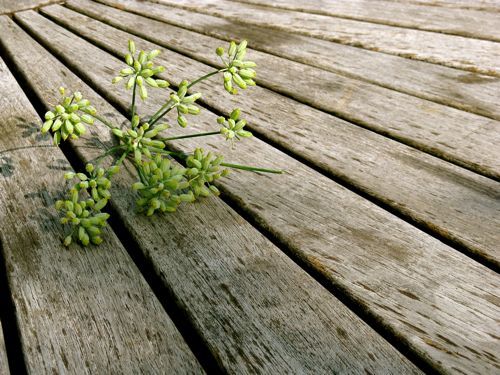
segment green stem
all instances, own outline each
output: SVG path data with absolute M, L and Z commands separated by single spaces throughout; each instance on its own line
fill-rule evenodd
M 119 146 L 115 146 L 111 148 L 101 155 L 89 161 L 92 163 L 92 162 L 96 162 L 99 163 L 101 159 L 112 154 L 119 149 L 123 147 L 120 144 Z
M 90 116 L 94 117 L 94 118 L 99 121 L 111 129 L 115 129 L 115 127 L 105 119 L 100 116 L 96 114 Z
M 278 174 L 282 174 L 283 170 L 270 169 L 264 168 L 255 167 L 243 165 L 228 163 L 221 163 L 220 165 L 225 167 L 243 170 L 249 171 L 260 172 L 271 173 Z
M 131 112 L 131 120 L 132 122 L 135 115 L 136 108 L 135 104 L 136 98 L 137 75 L 136 74 L 136 79 L 134 82 L 133 90 L 132 95 Z
M 115 165 L 115 166 L 119 166 L 127 156 L 130 153 L 127 151 L 125 151 L 118 160 Z
M 223 71 L 228 70 L 226 68 L 222 69 L 216 70 L 205 75 L 201 77 L 190 83 L 187 87 L 188 89 L 192 87 L 196 84 L 218 73 Z
M 206 132 L 191 134 L 187 135 L 177 136 L 165 138 L 155 138 L 155 139 L 166 142 L 167 141 L 175 140 L 180 139 L 191 138 L 207 136 L 220 134 L 220 131 L 214 131 L 210 132 Z
M 168 106 L 174 101 L 170 100 L 162 106 L 151 118 L 149 122 L 150 126 L 150 127 L 167 114 L 174 106 Z
M 173 106 L 168 107 L 172 102 L 173 101 L 169 100 L 151 117 L 149 122 L 150 126 L 154 125 L 157 121 L 167 114 L 173 107 Z M 192 87 L 196 84 L 220 72 L 227 71 L 227 67 L 222 69 L 216 70 L 205 75 L 201 77 L 190 83 L 187 87 L 188 89 Z

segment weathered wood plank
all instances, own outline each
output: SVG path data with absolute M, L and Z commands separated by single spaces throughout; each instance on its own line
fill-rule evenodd
M 8 375 L 10 374 L 7 356 L 2 326 L 0 324 L 0 373 L 3 374 Z M 2 306 L 4 306 L 4 302 L 2 300 Z
M 418 373 L 417 369 L 384 340 L 281 252 L 269 241 L 219 199 L 209 199 L 194 205 L 185 206 L 173 215 L 158 216 L 153 219 L 133 214 L 135 197 L 128 188 L 137 178 L 131 174 L 118 174 L 113 197 L 113 205 L 124 225 L 138 243 L 138 248 L 153 265 L 160 279 L 174 296 L 176 301 L 222 368 L 229 373 L 295 373 L 299 372 L 350 373 Z M 17 66 L 28 79 L 35 94 L 45 103 L 52 103 L 56 96 L 52 89 L 62 83 L 79 89 L 105 114 L 118 124 L 125 120 L 113 108 L 11 22 L 3 21 L 7 34 L 0 36 L 8 53 L 12 55 Z M 83 58 L 87 63 L 89 57 L 100 63 L 95 66 L 98 72 L 113 66 L 105 60 L 98 60 L 104 53 L 96 49 L 97 54 Z M 94 156 L 81 144 L 74 144 L 81 157 L 86 159 Z M 19 16 L 26 20 L 32 17 L 43 18 L 32 11 Z M 109 131 L 100 131 L 101 141 L 110 141 Z
M 235 107 L 249 108 L 250 113 L 244 117 L 250 122 L 250 126 L 276 143 L 323 169 L 326 173 L 340 177 L 431 230 L 466 247 L 491 260 L 500 270 L 500 255 L 497 244 L 500 238 L 496 230 L 500 225 L 500 203 L 496 192 L 500 190 L 500 184 L 481 177 L 424 154 L 323 113 L 307 107 L 263 89 L 255 88 L 247 94 L 229 99 L 219 83 L 219 78 L 214 78 L 210 83 L 201 85 L 203 92 L 210 93 L 203 100 L 212 107 L 228 114 Z M 41 9 L 43 13 L 115 55 L 124 54 L 123 40 L 128 40 L 134 36 L 59 6 L 52 6 Z M 177 84 L 185 77 L 203 76 L 211 68 L 168 50 L 164 50 L 158 61 L 166 66 L 168 74 L 164 77 Z M 106 14 L 125 29 L 138 30 L 147 20 L 130 14 L 100 6 L 93 7 L 88 1 L 80 4 L 95 16 Z M 169 43 L 170 38 L 179 39 L 156 22 L 149 21 L 146 34 L 164 45 Z M 266 61 L 258 61 L 264 70 L 269 66 L 267 75 L 271 77 L 273 68 L 282 64 L 271 64 Z M 140 39 L 141 46 L 150 50 L 162 47 Z M 487 147 L 493 152 L 492 157 L 499 159 L 493 143 Z M 464 202 L 454 200 L 454 196 L 466 197 Z M 213 54 L 213 45 L 203 47 Z M 287 84 L 287 77 L 283 77 L 283 85 Z M 314 83 L 307 82 L 307 86 L 314 87 Z M 367 101 L 360 100 L 360 106 Z
M 0 148 L 25 147 L 2 155 L 6 167 L 0 179 L 2 247 L 6 261 L 9 283 L 16 310 L 25 361 L 30 373 L 68 372 L 95 373 L 153 372 L 159 369 L 183 373 L 201 373 L 202 369 L 172 322 L 112 231 L 106 229 L 105 240 L 99 249 L 88 250 L 72 246 L 67 251 L 58 239 L 62 234 L 58 218 L 52 210 L 55 195 L 61 187 L 61 170 L 72 170 L 63 155 L 57 148 L 50 147 L 51 141 L 46 138 L 41 142 L 38 132 L 40 119 L 4 63 L 0 59 L 0 103 L 1 129 Z M 6 25 L 7 18 L 1 17 L 2 39 L 8 32 Z
M 236 173 L 219 186 L 230 200 L 255 220 L 256 224 L 267 231 L 300 262 L 314 269 L 329 285 L 361 308 L 364 314 L 371 317 L 429 365 L 443 371 L 460 371 L 468 373 L 492 372 L 498 367 L 499 331 L 497 321 L 500 315 L 500 310 L 495 297 L 500 286 L 500 276 L 336 184 L 300 163 L 257 139 L 251 139 L 238 145 L 237 151 L 228 150 L 228 144 L 217 136 L 206 141 L 204 146 L 229 155 L 228 160 L 287 169 L 290 173 L 278 176 Z M 123 66 L 122 62 L 33 12 L 25 12 L 16 16 L 17 20 L 80 75 L 124 110 L 129 107 L 122 88 L 111 84 L 108 77 Z M 186 131 L 206 131 L 215 127 L 216 115 L 203 111 Z M 165 94 L 152 90 L 149 101 L 144 104 L 142 110 L 150 113 L 164 100 Z M 190 141 L 178 144 L 177 149 L 192 150 L 197 142 Z M 229 228 L 220 239 L 231 234 Z M 135 233 L 140 233 L 140 228 L 133 228 Z
M 153 0 L 156 2 L 218 16 L 242 23 L 286 31 L 290 33 L 310 36 L 334 42 L 386 53 L 447 66 L 496 76 L 500 76 L 500 45 L 494 42 L 417 30 L 368 23 L 338 18 L 333 22 L 331 17 L 284 10 L 275 10 L 263 6 L 239 4 L 236 6 L 227 0 Z
M 225 40 L 238 39 L 247 39 L 252 48 L 326 70 L 362 80 L 443 104 L 500 120 L 500 108 L 497 104 L 496 98 L 500 88 L 500 82 L 498 78 L 470 72 L 466 73 L 460 70 L 338 44 L 304 36 L 295 35 L 277 30 L 271 31 L 250 25 L 243 25 L 235 21 L 162 5 L 128 0 L 100 0 L 100 2 L 117 7 L 174 25 Z M 191 38 L 188 43 L 182 43 L 183 53 L 194 54 L 196 49 L 190 46 L 195 39 L 200 45 L 210 45 L 198 34 L 195 38 Z M 172 27 L 166 37 L 171 34 L 170 45 L 175 46 L 178 39 L 183 41 L 183 35 Z M 70 7 L 86 12 L 78 6 L 79 2 L 68 2 Z M 186 24 L 185 19 L 191 20 Z M 142 27 L 136 32 L 141 32 Z
M 58 2 L 61 2 L 61 0 L 0 0 L 0 14 L 5 14 L 33 8 Z
M 468 0 L 390 0 L 392 1 L 404 4 L 414 4 L 427 5 L 437 7 L 453 8 L 464 9 L 472 9 L 488 11 L 493 11 L 500 12 L 500 2 L 497 0 L 476 0 L 472 1 Z
M 386 25 L 403 27 L 449 34 L 495 41 L 500 41 L 500 34 L 499 27 L 500 19 L 498 14 L 484 11 L 447 8 L 441 8 L 427 5 L 403 4 L 391 1 L 381 0 L 376 1 L 364 0 L 353 1 L 345 0 L 328 1 L 322 0 L 312 0 L 305 2 L 297 0 L 275 0 L 271 2 L 260 0 L 235 0 L 235 6 L 238 6 L 236 2 L 268 6 L 279 9 L 284 9 L 369 22 L 378 23 Z M 332 23 L 337 21 L 333 18 Z

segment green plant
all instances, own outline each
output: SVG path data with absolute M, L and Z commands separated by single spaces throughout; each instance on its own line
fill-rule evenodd
M 77 139 L 86 132 L 86 125 L 91 125 L 97 120 L 110 128 L 118 144 L 108 149 L 86 166 L 85 172 L 65 174 L 65 179 L 74 182 L 68 192 L 67 199 L 56 201 L 56 209 L 62 212 L 61 222 L 70 228 L 63 242 L 68 247 L 74 240 L 86 246 L 90 243 L 98 244 L 102 242 L 101 231 L 110 215 L 102 211 L 111 197 L 110 189 L 112 177 L 116 174 L 125 159 L 129 159 L 135 167 L 139 180 L 131 186 L 138 194 L 137 209 L 149 216 L 157 212 L 174 212 L 182 202 L 194 202 L 197 198 L 220 194 L 213 182 L 229 174 L 229 168 L 271 173 L 282 173 L 276 170 L 223 162 L 223 156 L 197 148 L 190 154 L 175 152 L 168 149 L 167 142 L 179 139 L 219 135 L 230 141 L 232 145 L 242 138 L 251 137 L 252 133 L 244 129 L 246 121 L 240 118 L 240 109 L 234 109 L 228 118 L 221 117 L 217 119 L 219 130 L 208 132 L 177 136 L 164 137 L 162 133 L 171 127 L 167 123 L 160 123 L 166 114 L 175 109 L 179 127 L 188 127 L 188 116 L 198 114 L 201 110 L 196 104 L 202 93 L 191 92 L 196 84 L 216 74 L 222 74 L 225 91 L 235 95 L 237 91 L 234 85 L 242 89 L 255 85 L 255 63 L 245 60 L 247 41 L 239 43 L 231 42 L 227 52 L 221 47 L 215 49 L 224 66 L 192 81 L 181 81 L 177 91 L 172 91 L 163 105 L 145 121 L 137 114 L 136 101 L 137 91 L 142 101 L 148 98 L 148 89 L 168 89 L 169 82 L 154 77 L 166 69 L 161 66 L 155 66 L 154 59 L 160 54 L 159 50 L 136 52 L 135 43 L 129 40 L 125 61 L 127 65 L 112 82 L 124 81 L 127 89 L 132 91 L 130 111 L 130 122 L 123 130 L 98 115 L 96 110 L 78 91 L 66 97 L 64 88 L 60 88 L 61 99 L 54 109 L 47 112 L 41 129 L 42 133 L 52 133 L 55 146 L 68 139 Z M 100 165 L 107 158 L 113 158 L 111 164 L 106 167 Z M 174 161 L 178 159 L 184 166 Z

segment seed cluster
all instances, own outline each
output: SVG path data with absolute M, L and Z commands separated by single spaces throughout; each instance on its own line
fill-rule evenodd
M 244 130 L 245 125 L 247 124 L 246 120 L 240 119 L 240 110 L 237 108 L 232 111 L 229 118 L 226 119 L 225 117 L 221 116 L 217 119 L 217 122 L 222 125 L 221 133 L 226 139 L 231 141 L 240 140 L 240 138 L 247 138 L 252 136 L 252 132 Z
M 62 97 L 59 103 L 55 107 L 53 111 L 49 111 L 45 113 L 45 121 L 41 129 L 41 133 L 44 134 L 50 131 L 53 133 L 53 140 L 55 145 L 59 145 L 61 139 L 65 141 L 69 137 L 76 139 L 87 131 L 83 123 L 90 124 L 94 124 L 94 119 L 92 116 L 96 114 L 95 108 L 91 106 L 89 101 L 82 98 L 81 92 L 76 92 L 68 97 L 64 96 L 65 92 L 64 88 L 60 86 L 59 91 Z
M 97 115 L 95 108 L 78 92 L 66 97 L 64 88 L 60 88 L 62 98 L 55 108 L 45 114 L 45 121 L 41 129 L 42 133 L 52 132 L 56 146 L 63 140 L 76 139 L 87 131 L 84 124 L 93 124 L 96 118 L 110 129 L 117 143 L 87 165 L 83 172 L 67 172 L 64 179 L 73 182 L 66 199 L 57 201 L 55 206 L 62 214 L 61 223 L 69 227 L 69 233 L 65 234 L 64 243 L 67 247 L 74 242 L 78 242 L 84 246 L 102 243 L 101 230 L 106 224 L 110 214 L 103 211 L 111 198 L 111 182 L 113 175 L 119 172 L 120 166 L 127 159 L 135 167 L 139 180 L 131 186 L 138 196 L 136 203 L 139 212 L 143 212 L 150 216 L 158 212 L 174 212 L 183 202 L 190 203 L 201 197 L 220 194 L 214 182 L 230 173 L 226 167 L 259 172 L 281 173 L 273 170 L 222 162 L 223 156 L 197 148 L 191 153 L 186 154 L 167 149 L 167 142 L 185 138 L 212 136 L 222 136 L 234 145 L 235 141 L 253 136 L 251 132 L 245 130 L 246 121 L 240 118 L 240 109 L 234 109 L 227 118 L 222 116 L 217 119 L 220 130 L 166 137 L 162 133 L 171 127 L 160 120 L 170 111 L 176 111 L 178 125 L 184 129 L 189 124 L 185 116 L 200 114 L 200 107 L 196 104 L 202 95 L 198 92 L 191 91 L 194 85 L 216 74 L 222 74 L 225 88 L 231 95 L 237 92 L 232 83 L 242 89 L 255 85 L 255 62 L 245 60 L 247 42 L 243 41 L 238 45 L 234 42 L 230 43 L 225 59 L 225 48 L 219 47 L 216 52 L 225 66 L 192 81 L 183 80 L 158 111 L 144 121 L 136 112 L 135 100 L 137 91 L 142 100 L 146 100 L 148 95 L 147 86 L 154 88 L 165 88 L 169 86 L 168 81 L 153 78 L 166 69 L 155 65 L 153 61 L 159 54 L 159 50 L 136 52 L 135 42 L 129 41 L 128 52 L 125 56 L 126 67 L 113 79 L 113 83 L 125 80 L 126 89 L 133 89 L 130 111 L 130 122 L 125 129 L 115 126 Z M 99 165 L 106 157 L 114 157 L 106 168 Z
M 244 60 L 246 53 L 247 41 L 243 40 L 238 46 L 235 42 L 231 41 L 227 54 L 227 61 L 223 58 L 225 51 L 223 47 L 218 47 L 216 50 L 217 55 L 220 57 L 227 70 L 223 73 L 224 87 L 229 94 L 236 94 L 237 90 L 233 85 L 233 81 L 240 89 L 245 89 L 249 86 L 256 86 L 256 82 L 252 79 L 256 77 L 256 71 L 252 68 L 256 67 L 256 63 L 251 61 Z
M 130 40 L 128 46 L 129 52 L 125 57 L 125 61 L 129 67 L 121 70 L 119 75 L 112 80 L 112 83 L 120 82 L 124 78 L 128 78 L 125 84 L 127 89 L 132 89 L 136 84 L 139 89 L 139 94 L 142 100 L 146 99 L 148 94 L 147 91 L 146 84 L 154 88 L 164 88 L 169 86 L 168 81 L 153 78 L 154 75 L 164 72 L 165 68 L 162 66 L 154 66 L 153 59 L 160 54 L 160 50 L 154 50 L 148 53 L 141 50 L 136 57 L 136 50 L 135 43 Z

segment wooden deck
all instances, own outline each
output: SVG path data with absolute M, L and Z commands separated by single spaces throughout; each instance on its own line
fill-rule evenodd
M 0 374 L 79 373 L 201 373 L 416 374 L 421 373 L 500 374 L 500 2 L 493 0 L 341 0 L 337 1 L 259 0 L 87 0 L 61 1 L 0 1 Z M 216 117 L 240 106 L 255 136 L 231 150 L 221 137 L 173 142 L 174 150 L 191 150 L 199 144 L 227 155 L 228 161 L 286 169 L 284 176 L 234 172 L 218 185 L 223 194 L 153 219 L 134 213 L 135 196 L 126 189 L 135 181 L 132 169 L 117 176 L 111 206 L 113 218 L 100 247 L 65 249 L 60 243 L 61 229 L 53 207 L 53 196 L 60 189 L 63 171 L 80 168 L 100 152 L 84 138 L 60 148 L 50 147 L 51 139 L 39 135 L 42 114 L 58 99 L 57 86 L 81 91 L 101 112 L 118 123 L 125 121 L 129 97 L 110 80 L 121 69 L 126 40 L 133 38 L 140 49 L 160 49 L 159 63 L 167 68 L 160 76 L 176 86 L 184 79 L 199 76 L 220 65 L 213 50 L 231 40 L 249 40 L 249 55 L 258 65 L 258 85 L 235 97 L 225 94 L 219 78 L 200 84 L 205 109 L 186 131 L 211 131 Z M 165 99 L 153 92 L 140 110 L 151 114 Z M 97 125 L 93 130 L 103 142 L 112 140 L 107 128 Z

